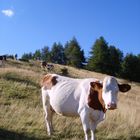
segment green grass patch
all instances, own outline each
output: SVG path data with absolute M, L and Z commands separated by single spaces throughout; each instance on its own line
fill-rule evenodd
M 8 81 L 14 82 L 18 82 L 23 83 L 25 84 L 34 86 L 39 88 L 40 87 L 38 83 L 34 82 L 31 78 L 31 77 L 26 76 L 22 76 L 22 73 L 18 73 L 20 74 L 13 72 L 7 72 L 2 75 L 0 75 L 0 78 L 2 78 Z

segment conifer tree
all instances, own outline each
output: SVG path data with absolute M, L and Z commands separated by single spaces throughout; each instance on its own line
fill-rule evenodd
M 100 38 L 96 40 L 91 49 L 90 54 L 91 55 L 88 61 L 88 65 L 87 66 L 89 70 L 93 70 L 98 72 L 107 73 L 108 73 L 109 56 L 108 44 L 107 43 L 103 37 L 100 37 Z
M 50 57 L 50 51 L 48 46 L 44 46 L 41 51 L 41 57 L 43 61 L 51 61 L 51 57 L 50 59 L 51 55 Z
M 138 54 L 138 56 L 131 54 L 127 54 L 125 58 L 124 59 L 123 63 L 122 64 L 122 70 L 121 77 L 134 81 L 140 82 L 140 59 Z
M 77 38 L 73 38 L 73 39 L 66 43 L 64 52 L 65 54 L 66 60 L 68 65 L 69 65 L 80 68 L 84 65 L 81 63 L 85 62 L 84 52 L 85 51 L 81 50 L 81 48 L 79 44 L 76 39 Z
M 61 43 L 56 44 L 58 43 L 54 43 L 51 50 L 51 60 L 53 63 L 64 64 L 65 62 L 64 58 L 65 59 L 64 53 L 64 49 L 62 45 L 61 44 Z

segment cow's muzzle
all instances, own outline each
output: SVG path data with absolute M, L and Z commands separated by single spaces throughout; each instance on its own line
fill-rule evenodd
M 112 110 L 117 109 L 117 105 L 114 103 L 109 103 L 107 106 L 109 110 Z

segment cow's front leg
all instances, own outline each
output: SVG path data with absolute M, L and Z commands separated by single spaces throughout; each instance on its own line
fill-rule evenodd
M 95 135 L 94 133 L 97 125 L 95 122 L 91 122 L 90 124 L 91 134 L 91 140 L 96 140 Z
M 83 110 L 80 114 L 81 121 L 82 123 L 85 136 L 85 140 L 89 140 L 90 128 L 89 120 L 88 113 L 87 114 L 85 110 Z
M 105 119 L 105 116 L 104 112 L 100 111 L 96 111 L 96 110 L 93 111 L 91 110 L 90 114 L 92 114 L 90 117 L 90 122 L 91 136 L 91 140 L 96 140 L 95 133 L 96 128 L 99 123 Z

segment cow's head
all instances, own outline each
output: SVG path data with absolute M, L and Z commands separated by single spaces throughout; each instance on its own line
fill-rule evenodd
M 114 77 L 108 76 L 103 80 L 103 83 L 97 82 L 99 81 L 93 82 L 90 83 L 91 88 L 90 89 L 90 93 L 88 97 L 88 104 L 91 108 L 99 110 L 103 110 L 105 112 L 106 109 L 112 110 L 117 108 L 117 99 L 118 93 L 119 91 L 124 92 L 128 92 L 126 91 L 130 90 L 131 86 L 127 84 L 118 84 L 117 80 Z
M 117 108 L 117 99 L 118 93 L 119 91 L 124 92 L 126 92 L 131 89 L 131 86 L 127 84 L 118 84 L 117 80 L 113 77 L 109 76 L 108 76 L 103 80 L 103 84 L 102 95 L 104 102 L 106 110 L 107 109 L 112 110 Z

